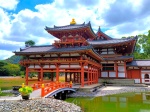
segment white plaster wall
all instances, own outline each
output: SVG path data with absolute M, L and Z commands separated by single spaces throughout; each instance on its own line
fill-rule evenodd
M 59 68 L 69 68 L 69 65 L 60 65 Z
M 56 66 L 54 65 L 50 65 L 50 68 L 56 68 Z
M 38 65 L 35 65 L 35 68 L 42 68 Z
M 43 68 L 49 68 L 49 65 L 44 65 Z
M 88 68 L 88 66 L 84 66 L 84 68 Z
M 34 65 L 31 65 L 27 68 L 34 68 Z
M 109 77 L 116 77 L 116 72 L 109 72 Z
M 69 54 L 62 54 L 61 57 L 64 56 L 69 56 Z
M 70 68 L 80 68 L 80 65 L 70 65 Z
M 125 73 L 118 73 L 118 77 L 125 77 Z
M 36 55 L 36 57 L 41 57 L 41 55 Z
M 124 66 L 118 66 L 118 71 L 125 71 L 124 68 Z
M 101 77 L 108 77 L 108 72 L 101 72 Z

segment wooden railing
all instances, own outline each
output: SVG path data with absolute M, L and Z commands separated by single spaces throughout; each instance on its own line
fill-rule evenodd
M 32 87 L 34 90 L 39 89 L 41 89 L 41 97 L 43 97 L 49 93 L 57 89 L 62 88 L 72 88 L 72 82 L 68 83 L 69 82 L 50 82 L 48 83 L 42 83 L 44 84 L 40 83 L 37 83 L 32 86 Z

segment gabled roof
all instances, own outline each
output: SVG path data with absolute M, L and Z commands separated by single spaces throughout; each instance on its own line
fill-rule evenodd
M 74 24 L 63 26 L 55 26 L 55 24 L 53 28 L 51 28 L 46 26 L 45 29 L 46 31 L 57 38 L 61 38 L 63 36 L 60 36 L 60 34 L 64 35 L 65 33 L 69 33 L 70 34 L 72 32 L 77 33 L 77 32 L 81 33 L 82 31 L 82 35 L 85 35 L 82 37 L 88 36 L 88 38 L 90 38 L 95 39 L 96 37 L 96 35 L 93 30 L 91 26 L 90 20 L 86 25 L 85 22 L 82 24 Z
M 137 67 L 150 67 L 150 60 L 134 60 L 131 62 L 127 63 L 127 66 L 130 67 L 130 66 Z
M 66 30 L 70 30 L 75 29 L 82 28 L 86 27 L 91 26 L 90 22 L 86 24 L 85 25 L 85 21 L 83 24 L 75 24 L 62 26 L 55 26 L 55 24 L 53 28 L 51 28 L 46 26 L 45 29 L 45 30 L 50 31 L 50 30 L 53 31 Z
M 100 27 L 100 25 L 96 34 L 98 37 L 101 36 L 105 38 L 106 40 L 110 40 L 113 39 L 113 38 L 109 36 L 102 32 Z

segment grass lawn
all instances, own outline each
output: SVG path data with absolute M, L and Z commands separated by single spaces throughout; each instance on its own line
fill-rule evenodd
M 25 83 L 25 78 L 17 77 L 9 77 L 5 78 L 0 78 L 0 88 L 3 90 L 12 89 L 13 86 L 19 86 L 23 84 L 21 83 Z M 32 82 L 28 84 L 32 84 L 35 82 Z
M 25 78 L 19 77 L 9 77 L 5 78 L 0 78 L 0 88 L 3 90 L 12 89 L 13 86 L 21 86 L 23 82 L 24 84 L 25 82 Z M 59 78 L 60 82 L 64 82 L 64 77 L 60 76 Z M 29 85 L 31 85 L 37 82 L 38 81 L 31 81 L 30 80 Z

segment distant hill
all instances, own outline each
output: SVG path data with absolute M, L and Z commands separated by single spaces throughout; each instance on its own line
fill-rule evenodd
M 7 63 L 18 64 L 22 58 L 22 56 L 18 56 L 14 55 L 9 58 L 3 61 L 9 62 Z

